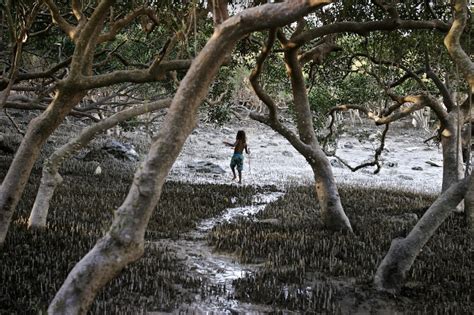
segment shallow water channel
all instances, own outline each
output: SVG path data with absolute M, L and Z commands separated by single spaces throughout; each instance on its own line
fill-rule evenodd
M 265 205 L 275 201 L 282 196 L 283 192 L 269 192 L 255 195 L 252 200 L 252 205 L 242 207 L 228 208 L 221 216 L 201 221 L 194 230 L 187 233 L 177 240 L 164 239 L 157 242 L 159 246 L 174 252 L 180 260 L 184 262 L 188 272 L 194 276 L 199 276 L 211 291 L 203 297 L 198 293 L 194 302 L 189 305 L 184 305 L 179 309 L 175 310 L 176 313 L 217 313 L 221 314 L 244 313 L 250 312 L 255 314 L 268 312 L 272 309 L 264 305 L 257 305 L 242 303 L 232 298 L 234 290 L 233 281 L 255 271 L 257 265 L 241 264 L 232 256 L 213 252 L 213 248 L 207 245 L 206 239 L 209 231 L 218 224 L 231 221 L 237 218 L 251 216 L 264 209 Z

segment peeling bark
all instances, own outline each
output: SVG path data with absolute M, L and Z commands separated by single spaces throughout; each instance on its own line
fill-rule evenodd
M 406 275 L 422 248 L 448 216 L 464 198 L 468 186 L 469 178 L 466 178 L 453 185 L 438 197 L 437 199 L 425 213 L 412 230 L 407 237 L 394 239 L 387 254 L 377 269 L 374 279 L 374 284 L 377 289 L 395 294 L 399 291 L 405 281 Z
M 59 169 L 63 161 L 70 157 L 79 150 L 84 147 L 98 134 L 117 125 L 118 123 L 145 113 L 168 107 L 172 99 L 163 99 L 155 102 L 124 110 L 109 117 L 103 120 L 98 123 L 88 127 L 81 131 L 79 135 L 54 152 L 44 163 L 41 182 L 28 222 L 28 228 L 45 228 L 51 199 L 57 186 L 62 183 L 62 178 L 59 173 Z

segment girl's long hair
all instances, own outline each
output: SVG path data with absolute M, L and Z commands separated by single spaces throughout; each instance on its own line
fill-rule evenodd
M 244 131 L 243 130 L 239 130 L 237 133 L 236 140 L 240 140 L 244 143 L 246 143 L 246 135 Z

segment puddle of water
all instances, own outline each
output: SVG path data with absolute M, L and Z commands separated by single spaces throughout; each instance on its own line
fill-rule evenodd
M 243 207 L 228 208 L 220 217 L 207 219 L 200 222 L 195 231 L 190 232 L 191 236 L 197 237 L 196 233 L 208 232 L 215 226 L 222 223 L 231 221 L 239 217 L 246 217 L 254 215 L 264 209 L 265 205 L 275 201 L 284 194 L 281 192 L 268 192 L 270 193 L 258 194 L 252 197 L 252 205 Z
M 197 296 L 195 302 L 190 305 L 184 306 L 178 310 L 178 313 L 213 313 L 217 312 L 221 314 L 243 313 L 262 314 L 266 313 L 272 309 L 266 306 L 242 303 L 232 298 L 234 292 L 233 281 L 255 271 L 258 265 L 243 265 L 230 256 L 213 252 L 213 250 L 206 242 L 207 233 L 215 226 L 220 223 L 229 222 L 239 217 L 246 217 L 251 216 L 264 209 L 265 205 L 276 200 L 285 194 L 281 192 L 269 192 L 255 195 L 252 200 L 252 205 L 243 207 L 228 208 L 222 215 L 216 218 L 207 219 L 200 222 L 196 229 L 190 232 L 185 234 L 183 238 L 176 240 L 164 239 L 157 242 L 157 245 L 165 247 L 169 250 L 174 252 L 180 259 L 185 260 L 189 271 L 203 280 L 208 283 L 208 286 L 214 286 L 222 288 L 223 293 L 204 297 Z

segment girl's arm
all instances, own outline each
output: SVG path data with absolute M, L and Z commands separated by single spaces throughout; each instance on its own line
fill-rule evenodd
M 247 154 L 250 154 L 250 150 L 249 150 L 247 145 L 245 145 L 245 150 Z
M 223 141 L 224 144 L 231 147 L 235 147 L 235 144 L 229 143 L 231 142 Z

